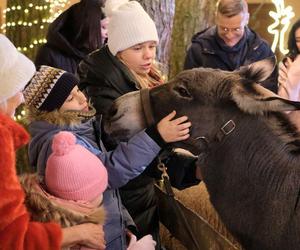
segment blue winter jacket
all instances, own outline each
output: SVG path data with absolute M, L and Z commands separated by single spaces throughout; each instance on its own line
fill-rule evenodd
M 103 201 L 104 206 L 107 212 L 107 219 L 104 227 L 106 246 L 106 250 L 119 250 L 126 249 L 125 231 L 125 227 L 133 224 L 132 219 L 122 205 L 120 197 L 117 188 L 125 185 L 128 181 L 141 174 L 159 152 L 161 148 L 145 131 L 141 131 L 126 143 L 122 143 L 113 151 L 107 152 L 101 146 L 100 138 L 97 139 L 94 127 L 94 119 L 90 119 L 89 121 L 72 127 L 55 125 L 44 121 L 35 121 L 30 124 L 29 128 L 32 138 L 29 144 L 29 160 L 32 167 L 42 176 L 44 176 L 47 159 L 52 152 L 51 147 L 53 136 L 60 131 L 70 131 L 77 137 L 77 143 L 82 145 L 92 152 L 98 155 L 107 169 L 108 175 L 109 188 L 104 192 Z

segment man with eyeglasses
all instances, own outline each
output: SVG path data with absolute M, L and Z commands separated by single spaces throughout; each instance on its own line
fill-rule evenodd
M 216 8 L 215 21 L 216 25 L 194 35 L 192 39 L 192 43 L 189 48 L 185 60 L 184 69 L 189 69 L 197 67 L 206 67 L 232 71 L 244 65 L 247 65 L 252 63 L 274 55 L 268 43 L 264 40 L 255 32 L 247 26 L 249 19 L 248 6 L 246 0 L 218 0 Z M 277 67 L 270 77 L 263 82 L 262 85 L 276 93 L 277 93 Z

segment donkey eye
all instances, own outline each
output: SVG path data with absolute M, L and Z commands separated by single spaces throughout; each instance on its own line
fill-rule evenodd
M 192 97 L 190 93 L 189 93 L 187 89 L 181 86 L 177 86 L 179 87 L 175 87 L 174 89 L 181 97 L 190 98 Z

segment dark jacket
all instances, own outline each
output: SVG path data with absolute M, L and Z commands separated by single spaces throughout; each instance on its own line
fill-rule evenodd
M 239 43 L 231 48 L 225 45 L 221 38 L 217 34 L 216 25 L 196 34 L 192 38 L 192 43 L 187 52 L 184 65 L 184 69 L 190 69 L 196 67 L 214 68 L 231 71 L 239 68 L 240 66 L 247 65 L 274 55 L 266 41 L 261 38 L 257 33 L 245 26 L 245 34 Z M 277 85 L 278 71 L 276 66 L 271 76 L 262 83 L 263 86 L 276 93 L 277 93 Z
M 79 64 L 78 73 L 80 80 L 79 88 L 84 90 L 91 99 L 93 105 L 96 109 L 98 114 L 103 114 L 107 112 L 114 100 L 122 95 L 132 91 L 138 90 L 136 80 L 123 64 L 111 54 L 107 46 L 95 51 L 88 56 Z M 158 243 L 156 249 L 159 249 L 159 220 L 155 193 L 154 188 L 154 177 L 157 173 L 152 167 L 157 165 L 155 160 L 143 174 L 132 180 L 119 190 L 120 191 L 123 203 L 133 218 L 140 232 L 139 237 L 150 233 Z M 193 177 L 189 177 L 195 173 L 194 163 L 185 173 L 182 173 L 182 165 L 171 166 L 180 169 L 180 171 L 174 171 L 174 175 L 178 172 L 178 178 L 175 177 L 171 180 L 178 180 L 178 187 L 180 188 L 197 184 L 199 181 Z M 185 174 L 189 176 L 185 178 Z
M 79 65 L 77 73 L 80 79 L 79 88 L 85 92 L 91 100 L 93 105 L 96 109 L 97 114 L 105 114 L 115 99 L 126 93 L 138 90 L 136 81 L 132 74 L 126 69 L 128 68 L 112 55 L 107 46 L 105 46 L 101 49 L 95 51 L 86 57 Z
M 35 60 L 35 64 L 37 67 L 41 65 L 46 65 L 62 69 L 71 73 L 75 73 L 77 69 L 78 64 L 90 51 L 85 51 L 82 47 L 81 49 L 75 46 L 72 43 L 74 35 L 72 29 L 71 17 L 73 10 L 76 6 L 72 6 L 64 12 L 49 25 L 47 36 L 47 43 L 41 46 L 37 53 Z

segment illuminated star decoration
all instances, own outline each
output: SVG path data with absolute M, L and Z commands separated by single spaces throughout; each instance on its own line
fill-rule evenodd
M 272 0 L 276 8 L 276 12 L 272 11 L 269 12 L 269 15 L 274 19 L 274 23 L 273 23 L 267 28 L 268 32 L 274 35 L 274 39 L 271 47 L 273 52 L 275 51 L 276 47 L 279 42 L 279 49 L 282 54 L 286 54 L 290 51 L 289 50 L 284 48 L 284 36 L 290 24 L 290 21 L 295 15 L 291 6 L 284 7 L 284 0 Z

